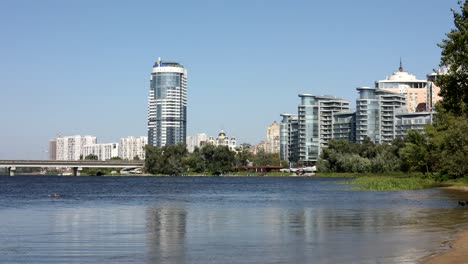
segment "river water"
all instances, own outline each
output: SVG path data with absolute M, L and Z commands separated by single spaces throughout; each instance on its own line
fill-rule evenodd
M 437 189 L 414 191 L 380 192 L 346 190 L 350 186 L 336 184 L 340 179 L 291 177 L 287 178 L 249 177 L 112 177 L 0 176 L 0 263 L 213 263 L 417 263 L 424 257 L 448 247 L 443 243 L 468 222 L 468 209 L 458 206 L 457 200 L 468 200 L 467 193 Z M 54 192 L 61 193 L 61 198 L 48 197 Z

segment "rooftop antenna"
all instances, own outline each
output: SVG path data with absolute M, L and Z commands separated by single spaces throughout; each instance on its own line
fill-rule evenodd
M 159 56 L 157 60 L 157 64 L 159 67 L 161 63 L 161 59 Z
M 402 61 L 401 57 L 400 56 L 400 61 L 399 72 L 403 72 Z

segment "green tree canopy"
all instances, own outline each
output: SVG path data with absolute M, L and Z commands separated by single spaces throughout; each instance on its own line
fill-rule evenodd
M 438 77 L 437 84 L 441 89 L 440 94 L 443 98 L 441 104 L 444 109 L 455 114 L 462 114 L 468 117 L 468 3 L 466 0 L 463 4 L 460 0 L 458 3 L 460 7 L 461 11 L 452 10 L 454 18 L 454 22 L 455 28 L 445 35 L 448 37 L 441 42 L 438 46 L 442 48 L 441 57 L 441 66 L 448 66 L 448 73 Z

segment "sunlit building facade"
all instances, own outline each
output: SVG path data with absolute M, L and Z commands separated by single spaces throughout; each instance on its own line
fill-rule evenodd
M 206 141 L 205 143 L 201 143 L 202 145 L 205 144 L 210 144 L 216 146 L 226 146 L 232 151 L 236 151 L 237 143 L 237 141 L 235 137 L 227 137 L 225 132 L 222 129 L 221 131 L 218 135 L 218 137 L 209 137 Z
M 171 145 L 179 143 L 185 143 L 186 139 L 187 113 L 187 71 L 181 64 L 174 62 L 162 62 L 159 57 L 152 69 L 150 81 L 150 89 L 148 101 L 148 141 L 149 145 L 161 147 L 167 145 Z
M 356 113 L 354 112 L 350 112 L 342 111 L 344 112 L 340 112 L 334 113 L 333 118 L 333 139 L 344 139 L 353 142 L 356 140 Z
M 102 161 L 109 160 L 115 157 L 118 157 L 119 144 L 117 143 L 105 143 L 103 144 L 97 144 L 87 145 L 83 147 L 83 157 L 85 158 L 90 155 L 96 155 L 98 159 Z
M 119 148 L 118 155 L 121 159 L 126 160 L 133 160 L 137 158 L 140 159 L 145 159 L 145 147 L 148 143 L 148 138 L 144 136 L 138 137 L 129 136 L 131 137 L 121 138 L 119 142 Z
M 404 95 L 406 103 L 406 108 L 407 112 L 415 112 L 420 104 L 426 105 L 427 97 L 427 80 L 419 80 L 411 73 L 404 71 L 401 62 L 398 71 L 394 72 L 384 80 L 380 80 L 375 82 L 375 88 L 385 90 L 392 92 L 397 93 Z
M 195 149 L 196 148 L 200 148 L 208 139 L 208 138 L 207 134 L 203 133 L 199 133 L 194 136 L 188 136 L 186 140 L 187 149 L 189 152 L 193 152 Z
M 83 136 L 77 135 L 75 136 L 69 136 L 59 137 L 55 139 L 56 143 L 56 160 L 80 160 L 80 158 L 84 158 L 84 146 L 88 145 L 92 145 L 97 143 L 96 136 Z
M 279 153 L 280 145 L 280 124 L 275 121 L 271 124 L 271 125 L 267 127 L 265 152 L 268 153 Z
M 350 105 L 349 101 L 340 98 L 329 96 L 319 96 L 307 94 L 301 94 L 299 95 L 301 102 L 298 108 L 298 131 L 299 161 L 306 163 L 313 163 L 317 161 L 323 148 L 328 146 L 328 141 L 333 138 L 333 117 L 334 113 L 350 111 Z
M 359 93 L 359 97 L 356 101 L 356 142 L 361 143 L 368 137 L 369 139 L 375 143 L 389 143 L 396 137 L 395 116 L 397 112 L 404 111 L 406 101 L 405 96 L 399 93 L 392 92 L 382 89 L 378 89 L 367 87 L 360 87 L 356 89 Z
M 436 71 L 432 73 L 427 75 L 427 104 L 426 111 L 434 111 L 435 109 L 435 104 L 441 100 L 443 98 L 439 95 L 440 91 L 440 87 L 438 87 L 435 83 L 440 75 L 444 75 L 447 74 L 448 68 L 444 67 L 445 68 L 440 68 Z
M 298 116 L 296 115 L 284 113 L 285 114 L 281 114 L 282 119 L 280 125 L 280 159 L 291 162 L 297 162 L 299 158 L 298 151 L 298 126 L 299 128 Z
M 409 130 L 415 130 L 421 133 L 425 133 L 424 129 L 427 124 L 432 124 L 435 113 L 431 111 L 432 112 L 417 112 L 411 113 L 401 112 L 396 114 L 395 117 L 396 137 L 404 138 Z

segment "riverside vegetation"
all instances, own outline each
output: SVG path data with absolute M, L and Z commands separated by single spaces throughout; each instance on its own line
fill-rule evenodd
M 436 105 L 436 112 L 433 124 L 425 126 L 424 133 L 416 131 L 409 131 L 404 139 L 397 138 L 389 144 L 376 144 L 367 139 L 361 144 L 351 142 L 344 140 L 331 140 L 328 144 L 328 148 L 324 149 L 317 164 L 319 175 L 333 174 L 340 177 L 343 173 L 362 176 L 367 174 L 382 175 L 398 175 L 382 177 L 363 177 L 356 179 L 350 183 L 358 184 L 359 188 L 385 190 L 427 188 L 437 186 L 442 182 L 459 185 L 465 185 L 468 181 L 465 177 L 468 172 L 468 128 L 468 2 L 459 2 L 460 12 L 453 10 L 455 28 L 450 31 L 438 46 L 442 49 L 440 67 L 448 67 L 448 74 L 438 76 L 436 83 L 441 89 L 440 94 L 444 99 Z M 170 174 L 179 175 L 187 172 L 207 174 L 222 174 L 230 172 L 235 165 L 247 165 L 248 161 L 254 161 L 254 165 L 274 165 L 285 164 L 280 162 L 276 154 L 268 156 L 265 152 L 253 157 L 245 148 L 237 153 L 231 151 L 225 147 L 218 147 L 207 145 L 189 154 L 184 145 L 178 145 L 159 148 L 148 146 L 146 150 L 146 170 L 153 174 Z
M 380 178 L 370 177 L 356 179 L 352 183 L 361 184 L 359 188 L 374 189 L 407 189 L 432 187 L 442 182 L 457 185 L 466 185 L 468 169 L 468 30 L 468 1 L 459 2 L 460 12 L 453 10 L 455 28 L 450 31 L 439 46 L 442 50 L 440 66 L 448 68 L 448 74 L 438 76 L 436 83 L 441 89 L 440 94 L 444 99 L 436 105 L 436 112 L 433 124 L 425 126 L 424 133 L 416 131 L 409 131 L 404 139 L 396 139 L 390 144 L 375 145 L 367 139 L 362 145 L 338 140 L 329 141 L 329 148 L 324 150 L 318 165 L 319 171 L 330 172 L 376 173 L 381 174 L 396 173 L 419 174 L 419 176 L 407 177 Z

